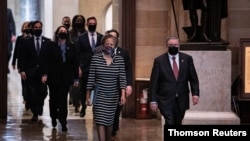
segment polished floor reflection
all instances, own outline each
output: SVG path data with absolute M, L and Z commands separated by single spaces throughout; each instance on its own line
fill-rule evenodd
M 68 132 L 62 132 L 60 124 L 59 123 L 55 129 L 52 128 L 51 121 L 49 116 L 48 103 L 48 96 L 45 101 L 44 114 L 39 117 L 39 121 L 35 123 L 30 121 L 32 115 L 30 111 L 26 111 L 22 100 L 21 91 L 20 77 L 16 70 L 12 70 L 8 76 L 8 118 L 7 123 L 0 123 L 0 141 L 52 141 L 56 140 L 61 141 L 98 141 L 95 125 L 93 121 L 92 115 L 92 111 L 91 107 L 88 107 L 86 116 L 84 118 L 80 118 L 79 113 L 74 113 L 74 108 L 69 104 L 68 127 Z M 120 129 L 118 133 L 118 141 L 162 141 L 162 136 L 161 121 L 156 119 L 146 120 L 138 120 L 134 119 L 120 118 Z

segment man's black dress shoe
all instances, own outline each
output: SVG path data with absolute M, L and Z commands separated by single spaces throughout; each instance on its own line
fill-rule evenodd
M 43 114 L 43 107 L 40 107 L 38 111 L 38 115 L 42 116 Z
M 80 117 L 84 117 L 85 115 L 85 111 L 81 111 L 80 113 Z
M 77 106 L 75 106 L 75 108 L 74 112 L 77 113 L 79 112 L 79 107 Z
M 52 119 L 52 126 L 55 127 L 57 126 L 57 122 L 56 119 Z
M 38 115 L 33 115 L 31 119 L 31 121 L 35 122 L 38 121 Z
M 62 130 L 63 132 L 67 132 L 67 130 L 68 130 L 66 125 L 62 125 Z

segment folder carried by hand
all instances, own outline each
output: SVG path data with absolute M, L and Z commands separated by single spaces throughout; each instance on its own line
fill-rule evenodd
M 91 90 L 90 97 L 90 105 L 96 104 L 95 103 L 96 97 L 98 90 L 98 85 L 95 85 L 93 89 Z

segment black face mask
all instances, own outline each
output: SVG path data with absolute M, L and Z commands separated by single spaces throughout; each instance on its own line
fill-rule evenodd
M 69 29 L 70 28 L 70 24 L 62 24 L 65 26 Z
M 32 36 L 34 34 L 32 29 L 29 29 L 29 32 Z
M 30 32 L 30 30 L 28 29 L 24 29 L 23 32 L 27 34 L 31 33 Z
M 61 39 L 66 39 L 67 37 L 67 33 L 63 32 L 59 33 L 58 32 L 58 37 Z
M 88 25 L 88 30 L 91 32 L 95 32 L 96 28 L 96 25 Z
M 78 28 L 83 28 L 84 26 L 84 24 L 82 23 L 75 23 L 75 27 Z
M 34 35 L 36 36 L 40 36 L 42 32 L 42 29 L 37 29 L 35 30 L 34 31 Z
M 171 55 L 176 55 L 178 52 L 179 48 L 174 46 L 169 46 L 168 51 Z

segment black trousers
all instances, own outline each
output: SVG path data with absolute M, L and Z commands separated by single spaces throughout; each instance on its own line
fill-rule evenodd
M 41 77 L 36 75 L 34 76 L 27 77 L 26 81 L 27 91 L 27 101 L 31 110 L 34 116 L 35 115 L 42 115 L 43 113 L 43 111 L 44 101 L 48 93 L 47 90 L 47 84 L 43 84 L 41 81 Z
M 81 99 L 81 93 L 80 89 L 81 91 L 82 82 L 80 81 L 82 81 L 80 78 L 79 82 L 79 86 L 78 87 L 74 87 L 73 84 L 70 86 L 70 90 L 68 91 L 70 91 L 70 95 L 73 105 L 73 106 L 78 107 L 80 106 L 81 102 L 80 103 Z
M 27 99 L 27 85 L 25 80 L 21 79 L 22 92 L 23 100 L 26 101 Z
M 88 75 L 89 73 L 88 72 L 84 72 L 82 77 L 81 78 L 82 85 L 81 86 L 80 90 L 81 96 L 81 100 L 82 108 L 80 112 L 85 112 L 86 110 L 86 103 L 85 105 L 86 101 L 86 88 L 88 79 Z
M 179 105 L 178 104 L 178 96 L 175 100 L 173 108 L 174 109 L 166 110 L 161 109 L 160 111 L 165 120 L 164 129 L 164 141 L 167 141 L 166 136 L 167 130 L 167 126 L 170 125 L 181 125 L 182 123 L 182 121 L 185 115 L 185 110 L 180 109 Z
M 113 130 L 112 131 L 112 136 L 115 136 L 117 131 L 119 130 L 119 123 L 120 119 L 118 118 L 120 118 L 120 114 L 122 110 L 123 106 L 122 106 L 118 104 L 117 107 L 114 118 Z
M 68 104 L 67 106 L 68 93 L 70 85 L 67 86 L 63 85 L 55 85 L 49 84 L 49 103 L 50 115 L 51 119 L 59 119 L 59 120 L 62 125 L 66 125 L 67 123 L 68 107 L 67 108 Z

